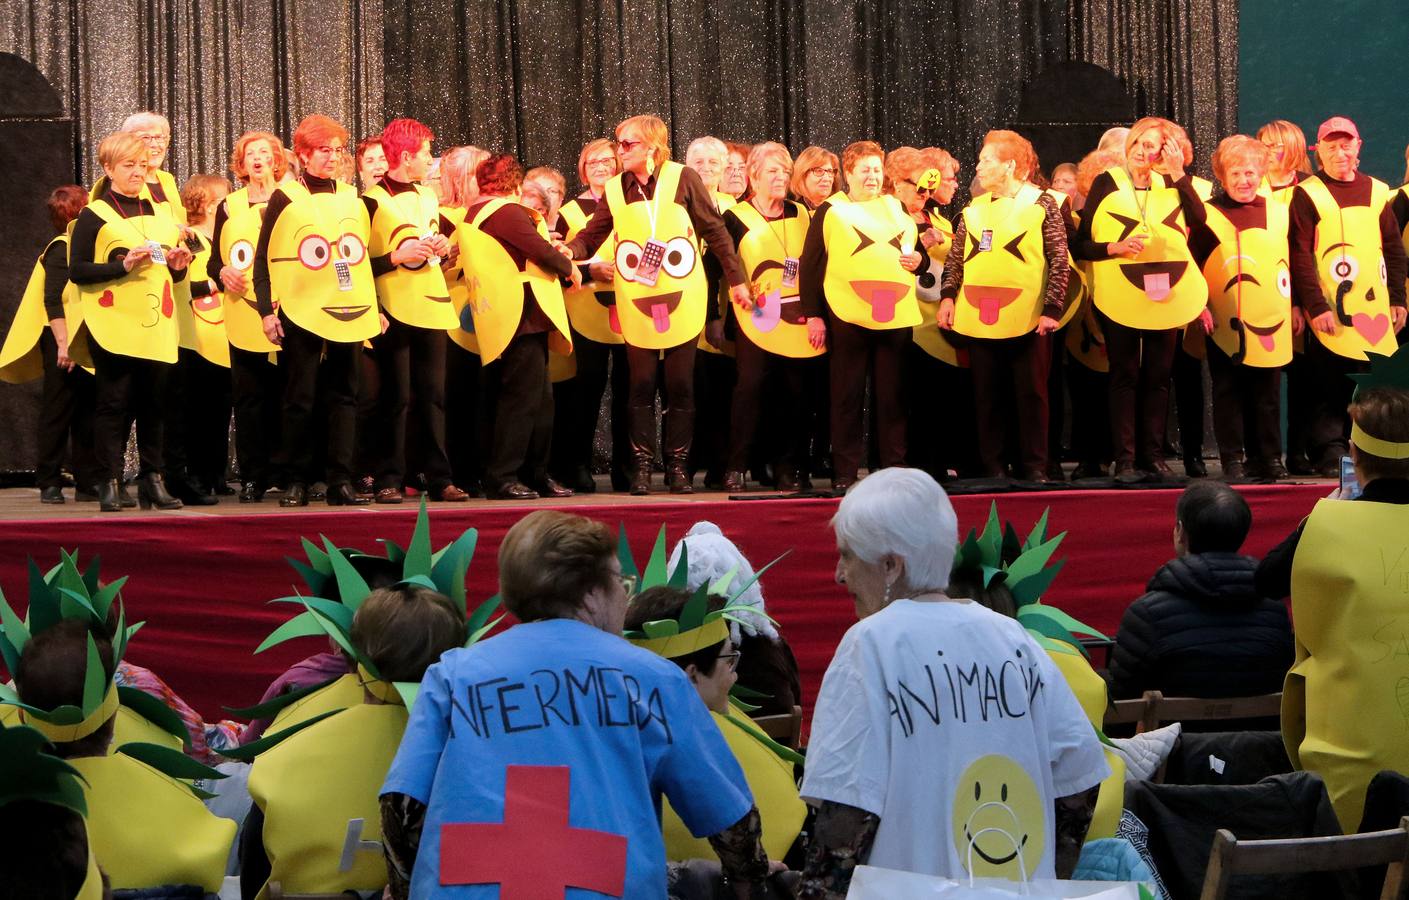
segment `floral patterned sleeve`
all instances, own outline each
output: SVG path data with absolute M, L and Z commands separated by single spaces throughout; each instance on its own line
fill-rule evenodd
M 382 822 L 383 848 L 387 866 L 389 897 L 393 900 L 408 900 L 411 879 L 428 806 L 409 796 L 398 793 L 387 793 L 380 797 Z
M 722 871 L 729 882 L 740 884 L 761 884 L 769 875 L 769 861 L 761 843 L 761 819 L 756 807 L 751 807 L 748 813 L 734 825 L 707 839 L 720 860 Z
M 842 900 L 847 894 L 855 867 L 864 863 L 868 857 L 880 823 L 878 815 L 848 805 L 824 800 L 819 809 L 814 830 L 815 836 L 807 851 L 805 867 L 797 895 L 802 900 Z

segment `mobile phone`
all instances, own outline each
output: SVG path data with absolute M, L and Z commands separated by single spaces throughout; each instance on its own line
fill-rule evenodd
M 200 240 L 193 232 L 192 234 L 188 235 L 184 242 L 186 247 L 193 253 L 198 253 L 201 251 L 202 247 Z
M 1355 500 L 1361 495 L 1362 489 L 1357 477 L 1352 460 L 1349 456 L 1342 456 L 1340 460 L 1340 498 L 1346 500 Z

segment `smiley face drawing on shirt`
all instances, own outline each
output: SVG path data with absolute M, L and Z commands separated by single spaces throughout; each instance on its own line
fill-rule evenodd
M 1012 758 L 999 754 L 990 754 L 977 758 L 963 771 L 956 784 L 951 816 L 951 829 L 955 848 L 962 866 L 975 877 L 1030 878 L 1040 864 L 1045 851 L 1047 814 L 1037 787 L 1026 771 Z

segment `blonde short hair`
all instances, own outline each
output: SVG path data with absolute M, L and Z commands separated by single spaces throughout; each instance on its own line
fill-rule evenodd
M 1306 138 L 1300 127 L 1288 120 L 1274 120 L 1259 128 L 1256 135 L 1257 139 L 1266 143 L 1279 141 L 1283 144 L 1284 158 L 1287 170 L 1309 175 L 1312 169 L 1308 154 Z
M 528 170 L 524 175 L 524 181 L 528 181 L 540 179 L 546 179 L 553 182 L 558 186 L 560 194 L 566 191 L 565 178 L 561 172 L 552 166 L 537 166 Z
M 659 117 L 651 115 L 638 115 L 627 118 L 617 125 L 614 134 L 619 137 L 623 130 L 634 127 L 640 131 L 643 139 L 651 151 L 652 158 L 657 169 L 671 158 L 669 129 Z
M 768 141 L 755 145 L 749 152 L 746 165 L 748 177 L 752 179 L 762 172 L 763 167 L 771 160 L 777 160 L 783 163 L 784 167 L 791 173 L 793 166 L 793 160 L 787 148 L 780 143 Z
M 120 131 L 109 135 L 102 140 L 98 148 L 98 159 L 101 166 L 111 168 L 130 159 L 148 160 L 148 153 L 145 141 L 130 131 Z
M 1171 127 L 1175 124 L 1169 120 L 1158 117 L 1146 117 L 1137 121 L 1131 126 L 1125 139 L 1123 151 L 1125 158 L 1129 156 L 1131 150 L 1145 132 L 1152 130 L 1158 130 L 1161 145 L 1165 139 L 1176 134 Z
M 1261 175 L 1265 175 L 1272 161 L 1272 150 L 1258 139 L 1240 134 L 1224 138 L 1219 144 L 1212 157 L 1212 166 L 1215 177 L 1223 183 L 1228 169 L 1237 162 L 1252 162 Z
M 721 139 L 710 135 L 706 135 L 693 139 L 687 147 L 685 155 L 687 159 L 697 151 L 711 154 L 719 159 L 723 163 L 728 163 L 729 149 Z
M 790 184 L 790 190 L 795 197 L 802 198 L 804 194 L 804 181 L 809 170 L 828 164 L 837 171 L 834 181 L 834 186 L 840 183 L 840 163 L 837 155 L 819 146 L 814 145 L 806 148 L 799 154 L 794 163 L 793 174 Z
M 490 155 L 488 151 L 472 146 L 459 146 L 445 152 L 441 158 L 441 186 L 444 206 L 448 208 L 465 208 L 480 195 L 474 173 L 478 165 Z
M 620 171 L 620 157 L 615 142 L 606 138 L 599 138 L 588 142 L 582 149 L 579 155 L 577 170 L 581 185 L 589 185 L 586 167 L 587 160 L 594 154 L 603 149 L 611 149 L 616 171 L 612 174 Z

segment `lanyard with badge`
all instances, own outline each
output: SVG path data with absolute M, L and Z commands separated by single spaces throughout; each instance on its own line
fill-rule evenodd
M 128 224 L 139 238 L 139 242 L 150 251 L 150 258 L 153 263 L 160 265 L 167 265 L 165 252 L 160 243 L 147 237 L 144 227 L 130 220 L 127 214 L 110 186 L 108 192 L 109 201 L 124 222 Z M 140 196 L 136 199 L 137 209 L 136 218 L 140 221 L 143 217 L 141 208 L 142 200 Z
M 1025 182 L 1012 199 L 1012 203 L 1007 214 L 999 225 L 1005 231 L 1014 218 L 1035 202 L 1040 193 L 1039 189 Z M 984 228 L 981 232 L 978 248 L 978 252 L 987 252 L 992 250 L 994 230 L 990 228 Z
M 646 214 L 650 227 L 650 237 L 645 243 L 640 261 L 637 266 L 633 280 L 637 283 L 650 287 L 656 287 L 661 266 L 663 262 L 666 245 L 656 237 L 660 198 L 660 182 L 657 180 L 653 197 L 644 200 Z M 645 185 L 641 183 L 640 188 L 644 196 Z
M 1155 188 L 1154 181 L 1157 173 L 1149 172 L 1150 184 L 1145 190 L 1145 200 L 1141 201 L 1141 190 L 1135 187 L 1133 178 L 1128 178 L 1135 204 L 1144 232 L 1148 239 L 1145 246 L 1145 250 L 1140 255 L 1148 258 L 1161 259 L 1165 256 L 1164 246 L 1165 242 L 1164 238 L 1156 234 L 1149 224 L 1147 211 L 1151 194 Z
M 353 283 L 350 264 L 346 260 L 338 259 L 333 262 L 334 271 L 340 291 L 347 292 L 353 290 Z M 313 192 L 309 188 L 304 177 L 300 176 L 298 181 L 308 195 L 311 201 Z M 331 256 L 331 247 L 327 250 Z
M 787 288 L 797 288 L 800 265 L 799 258 L 790 253 L 787 244 L 787 227 L 786 223 L 787 201 L 784 201 L 783 214 L 778 218 L 783 221 L 783 227 L 781 233 L 773 227 L 773 220 L 769 220 L 751 199 L 750 202 L 763 220 L 783 251 L 783 270 L 781 286 Z

